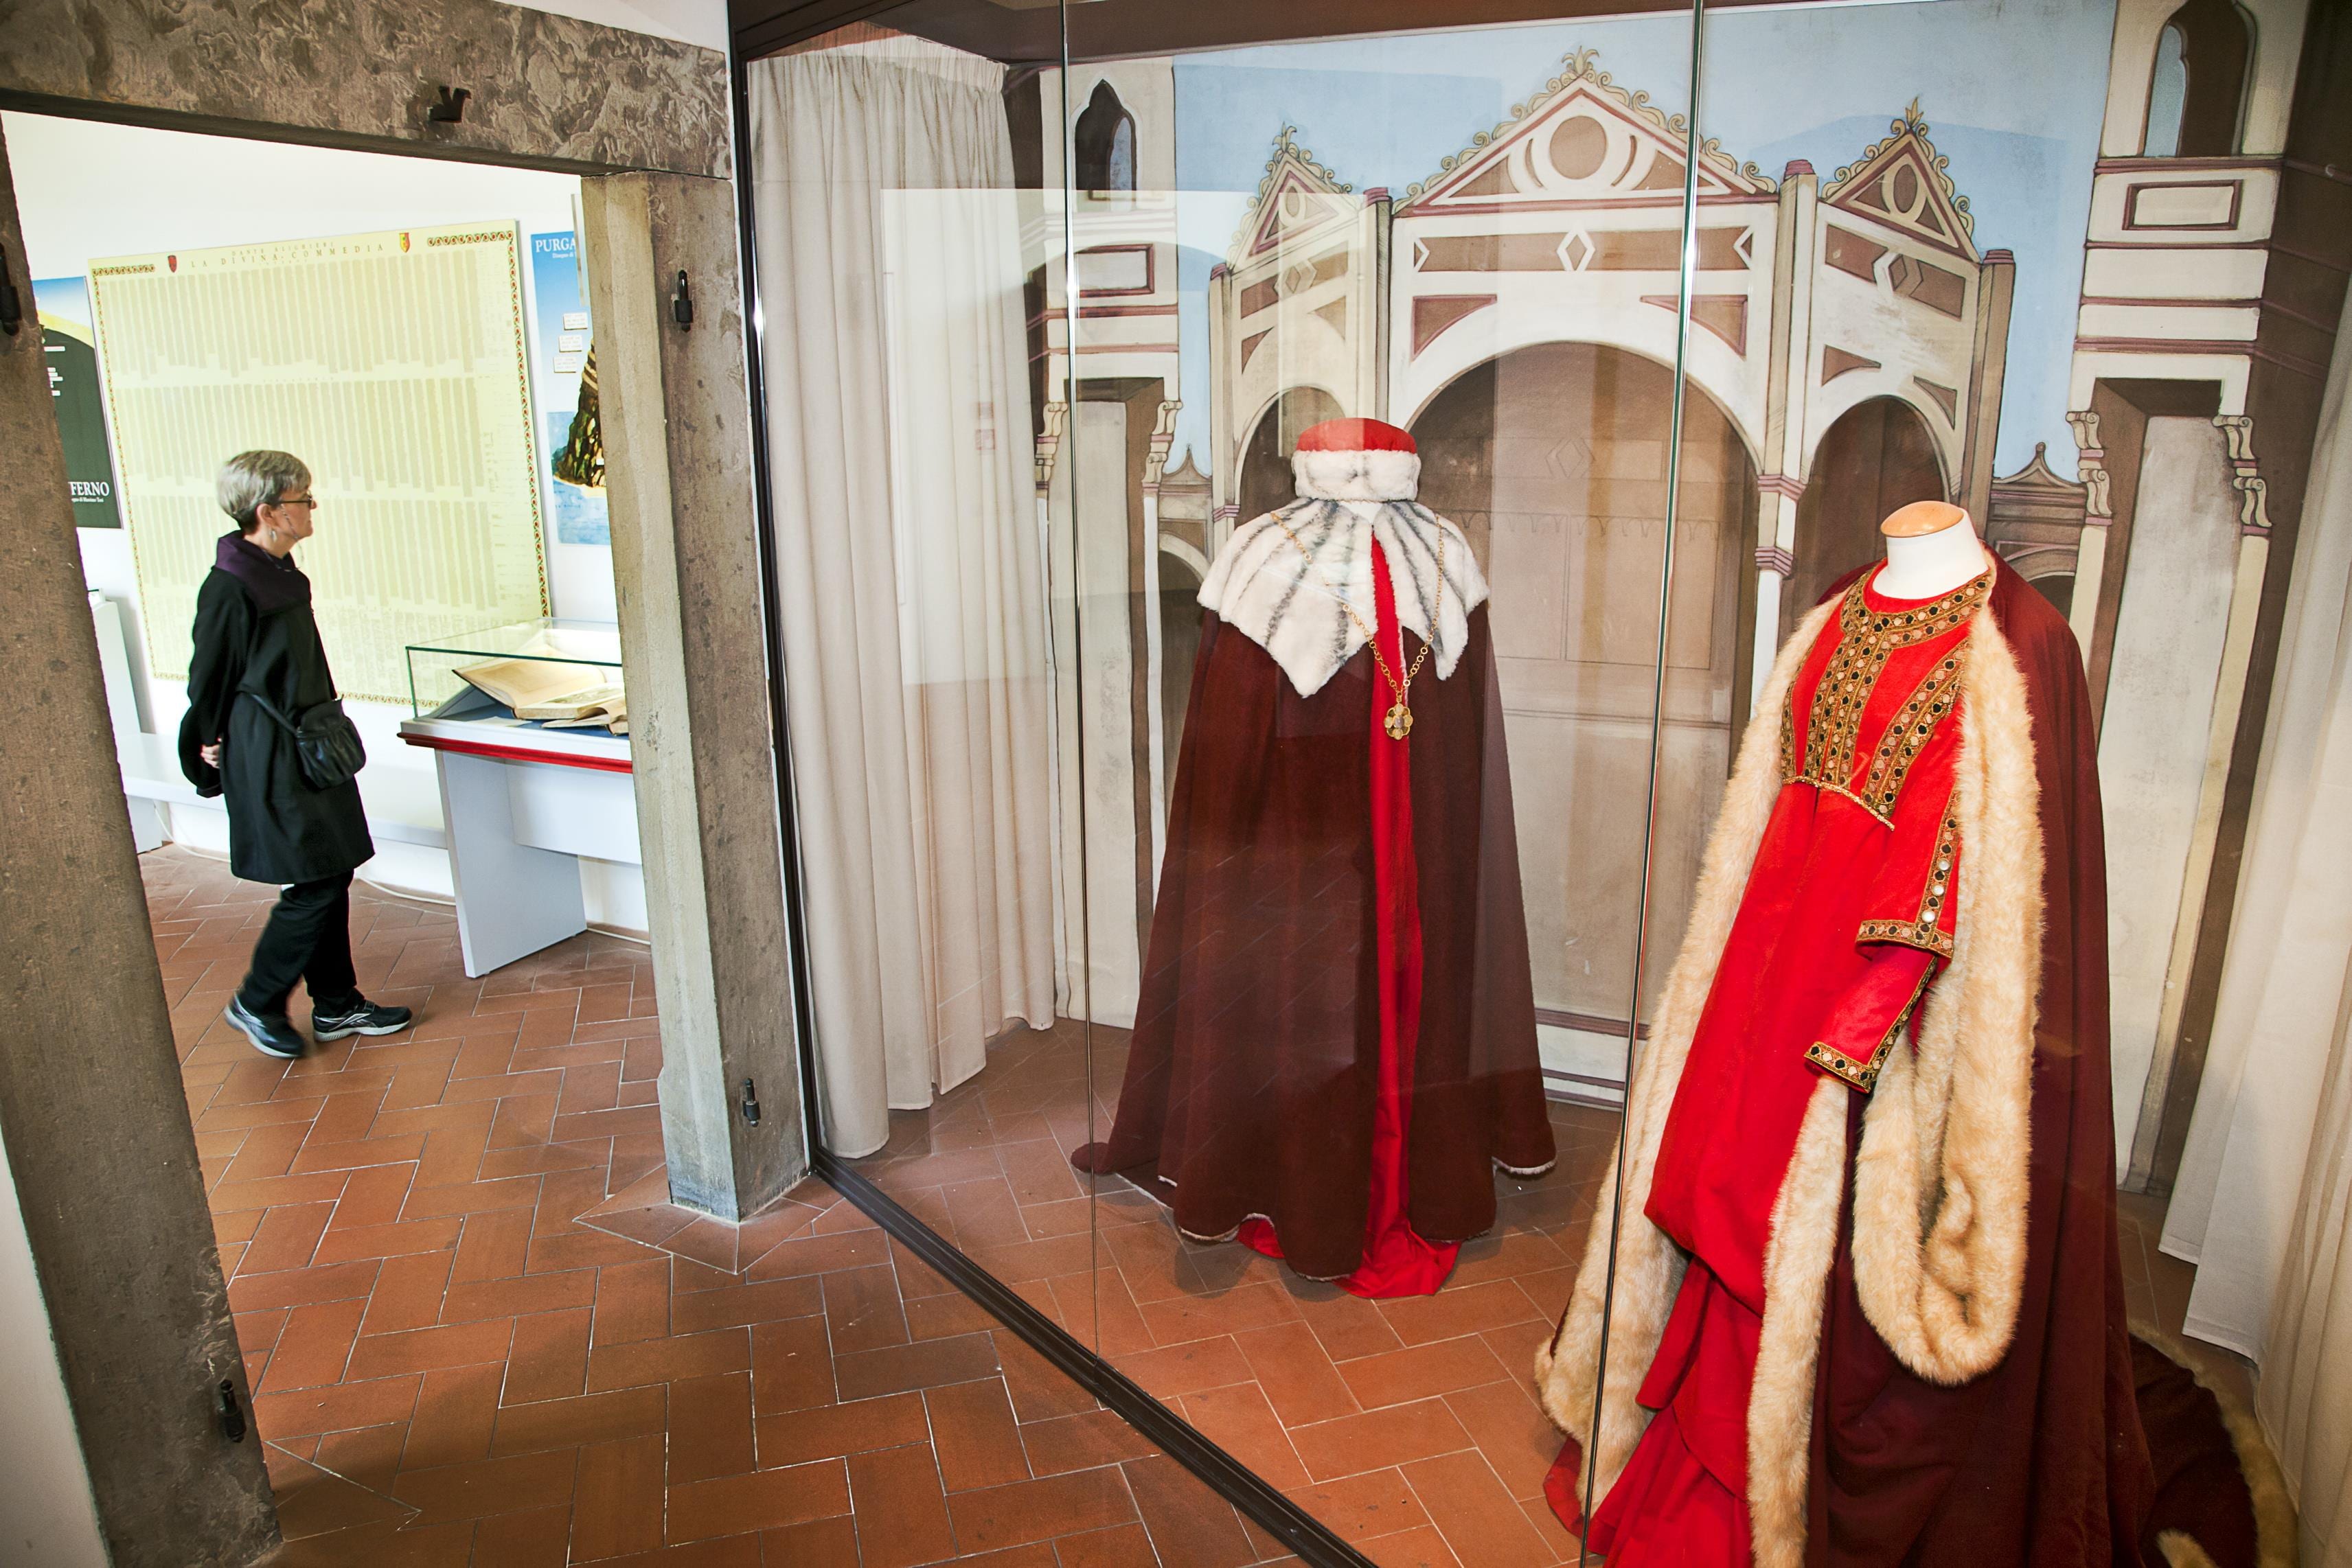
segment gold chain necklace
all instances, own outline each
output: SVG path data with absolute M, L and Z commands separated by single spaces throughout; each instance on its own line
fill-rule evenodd
M 1364 636 L 1379 670 L 1395 699 L 1385 716 L 1383 728 L 1391 739 L 1403 742 L 1409 735 L 1414 722 L 1408 703 L 1410 687 L 1428 656 L 1433 643 L 1426 641 L 1400 682 L 1387 664 L 1373 629 L 1367 626 L 1345 594 L 1333 591 L 1347 615 Z M 1434 635 L 1442 612 L 1445 580 L 1444 573 L 1444 529 L 1441 525 L 1437 534 L 1436 560 L 1438 582 L 1431 631 Z M 1306 559 L 1310 569 L 1322 575 L 1315 558 L 1278 513 L 1273 518 Z

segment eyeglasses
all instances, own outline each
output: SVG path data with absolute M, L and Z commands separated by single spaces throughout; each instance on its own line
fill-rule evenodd
M 315 507 L 318 503 L 315 497 L 308 495 L 301 497 L 279 499 L 270 504 L 281 507 Z

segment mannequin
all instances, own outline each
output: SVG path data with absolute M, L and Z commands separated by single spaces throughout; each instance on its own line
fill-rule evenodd
M 1984 572 L 1989 559 L 1967 511 L 1945 502 L 1920 501 L 1898 508 L 1882 522 L 1880 532 L 1885 538 L 1887 563 L 1871 584 L 1876 591 L 1891 599 L 1919 600 L 1937 598 Z
M 1232 1240 L 1363 1298 L 1428 1294 L 1447 1279 L 1461 1243 L 1493 1228 L 1496 1166 L 1523 1177 L 1549 1169 L 1556 1154 L 1545 1101 L 1486 579 L 1465 535 L 1415 501 L 1422 460 L 1402 428 L 1345 417 L 1301 432 L 1291 461 L 1298 499 L 1235 529 L 1201 588 L 1202 629 L 1125 1083 L 1110 1134 L 1071 1155 L 1079 1169 L 1123 1176 L 1169 1206 L 1176 1227 L 1195 1242 Z
M 2054 609 L 1983 547 L 1964 510 L 1929 501 L 1885 518 L 1886 564 L 1848 574 L 1799 623 L 1760 690 L 1715 826 L 1683 942 L 1627 1095 L 1623 1133 L 1567 1311 L 1536 1369 L 1544 1408 L 1569 1438 L 1546 1488 L 1554 1510 L 1615 1568 L 1798 1568 L 1902 1563 L 1916 1568 L 2099 1568 L 2161 1561 L 2141 1538 L 2155 1479 L 2137 1415 L 2113 1204 L 2104 853 L 2095 735 L 2077 645 Z

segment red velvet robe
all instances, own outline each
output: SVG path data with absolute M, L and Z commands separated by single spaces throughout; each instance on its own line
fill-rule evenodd
M 1864 1313 L 1855 1278 L 1851 1166 L 1822 1307 L 1806 1494 L 1805 1562 L 1815 1568 L 2098 1564 L 2150 1562 L 2152 1472 L 2137 1408 L 2118 1260 L 2107 1072 L 2105 862 L 2093 732 L 2079 653 L 2063 618 L 2011 570 L 1997 565 L 1989 602 L 2025 685 L 2042 854 L 2042 916 L 2032 1068 L 2023 1277 L 2013 1336 L 1998 1364 L 1953 1386 L 1926 1380 L 1895 1356 Z M 1928 881 L 1909 936 L 1885 926 L 1828 932 L 1803 947 L 1827 977 L 1788 969 L 1765 907 L 1815 910 L 1790 851 L 1861 831 L 1822 783 L 1803 784 L 1830 649 L 1853 630 L 1850 616 L 1826 624 L 1791 694 L 1785 777 L 1659 1145 L 1658 1166 L 1645 1214 L 1692 1258 L 1637 1398 L 1657 1414 L 1594 1519 L 1592 1539 L 1612 1563 L 1747 1563 L 1748 1384 L 1757 1362 L 1758 1247 L 1796 1130 L 1789 1112 L 1827 1071 L 1853 1082 L 1845 1147 L 1861 1147 L 1872 1062 L 1905 1044 L 1916 1009 L 1893 1002 L 1906 969 L 1933 983 L 1962 856 L 1953 847 L 1942 890 Z M 1895 918 L 1876 900 L 1916 875 L 1916 835 L 1936 817 L 1935 758 L 1959 728 L 1947 711 L 1913 765 L 1871 863 L 1853 868 L 1843 895 L 1872 887 L 1867 914 L 1819 892 L 1840 924 Z M 1863 704 L 1858 752 L 1886 725 L 1896 653 Z M 1546 1490 L 1573 1529 L 1579 1445 L 1570 1440 Z M 1817 1040 L 1793 1026 L 1810 1007 L 1825 1021 Z M 1753 978 L 1760 955 L 1782 969 L 1760 990 Z M 1847 779 L 1854 795 L 1869 795 L 1866 770 Z M 1727 987 L 1748 1010 L 1730 1013 Z M 1743 1182 L 1737 1161 L 1760 1162 Z
M 1073 1156 L 1081 1168 L 1126 1174 L 1171 1205 L 1179 1228 L 1200 1240 L 1245 1236 L 1312 1279 L 1345 1279 L 1377 1293 L 1434 1290 L 1455 1244 L 1491 1228 L 1496 1214 L 1493 1166 L 1539 1172 L 1555 1158 L 1537 1054 L 1531 977 L 1494 660 L 1484 604 L 1469 613 L 1467 646 L 1450 679 L 1427 667 L 1412 685 L 1411 739 L 1390 743 L 1376 722 L 1392 698 L 1364 648 L 1311 696 L 1302 697 L 1265 650 L 1206 612 L 1172 796 L 1168 840 L 1127 1076 L 1110 1137 Z M 1397 671 L 1419 647 L 1396 627 L 1389 591 L 1383 594 L 1379 633 Z
M 1936 601 L 1890 601 L 1855 582 L 1810 653 L 1783 711 L 1780 794 L 1759 847 L 1664 1130 L 1646 1213 L 1693 1258 L 1668 1327 L 1639 1397 L 1659 1413 L 1593 1522 L 1592 1543 L 1622 1564 L 1748 1563 L 1746 1415 L 1764 1307 L 1764 1267 L 1774 1205 L 1806 1105 L 1825 1071 L 1866 1091 L 1951 950 L 1958 854 L 1950 806 L 1960 727 L 1956 696 L 1968 618 L 1992 585 L 1990 573 Z
M 1957 1387 L 1934 1385 L 1901 1364 L 1866 1319 L 1854 1283 L 1851 1222 L 1843 1229 L 1829 1283 L 1813 1423 L 1808 1568 L 1871 1568 L 1892 1562 L 1928 1568 L 2074 1568 L 2074 1564 L 2158 1564 L 2154 1471 L 2139 1411 L 2119 1260 L 2109 1053 L 2105 842 L 2096 762 L 2097 741 L 2079 648 L 2063 615 L 2004 562 L 1990 603 L 2029 692 L 2044 858 L 2042 933 L 2032 1082 L 2027 1255 L 2015 1335 L 2000 1366 Z M 1850 1137 L 1857 1136 L 1865 1103 L 1850 1107 Z

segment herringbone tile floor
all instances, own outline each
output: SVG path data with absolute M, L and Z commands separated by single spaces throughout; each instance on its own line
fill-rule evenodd
M 1617 1131 L 1614 1113 L 1557 1102 L 1550 1106 L 1559 1164 L 1530 1181 L 1497 1176 L 1497 1225 L 1463 1248 L 1454 1272 L 1435 1296 L 1370 1301 L 1302 1277 L 1236 1243 L 1200 1244 L 1181 1237 L 1164 1207 L 1123 1180 L 1076 1176 L 1068 1155 L 1110 1127 L 1126 1064 L 1126 1031 L 1062 1021 L 1048 1030 L 1014 1030 L 992 1046 L 987 1069 L 920 1112 L 893 1112 L 891 1142 L 857 1168 L 944 1237 L 1382 1568 L 1549 1568 L 1577 1562 L 1580 1545 L 1543 1500 L 1543 1481 L 1561 1443 L 1535 1398 L 1531 1363 L 1567 1298 Z
M 362 988 L 420 1012 L 412 1033 L 339 1042 L 293 1064 L 262 1058 L 219 1019 L 276 890 L 235 881 L 219 863 L 169 846 L 143 858 L 150 905 L 242 1348 L 286 1537 L 280 1566 L 667 1564 L 680 1568 L 897 1568 L 961 1558 L 1004 1568 L 1233 1568 L 1285 1556 L 1269 1539 L 818 1183 L 739 1230 L 648 1213 L 663 1155 L 654 1092 L 661 1047 L 645 950 L 612 937 L 579 937 L 477 982 L 463 977 L 448 912 L 354 890 L 353 932 Z

